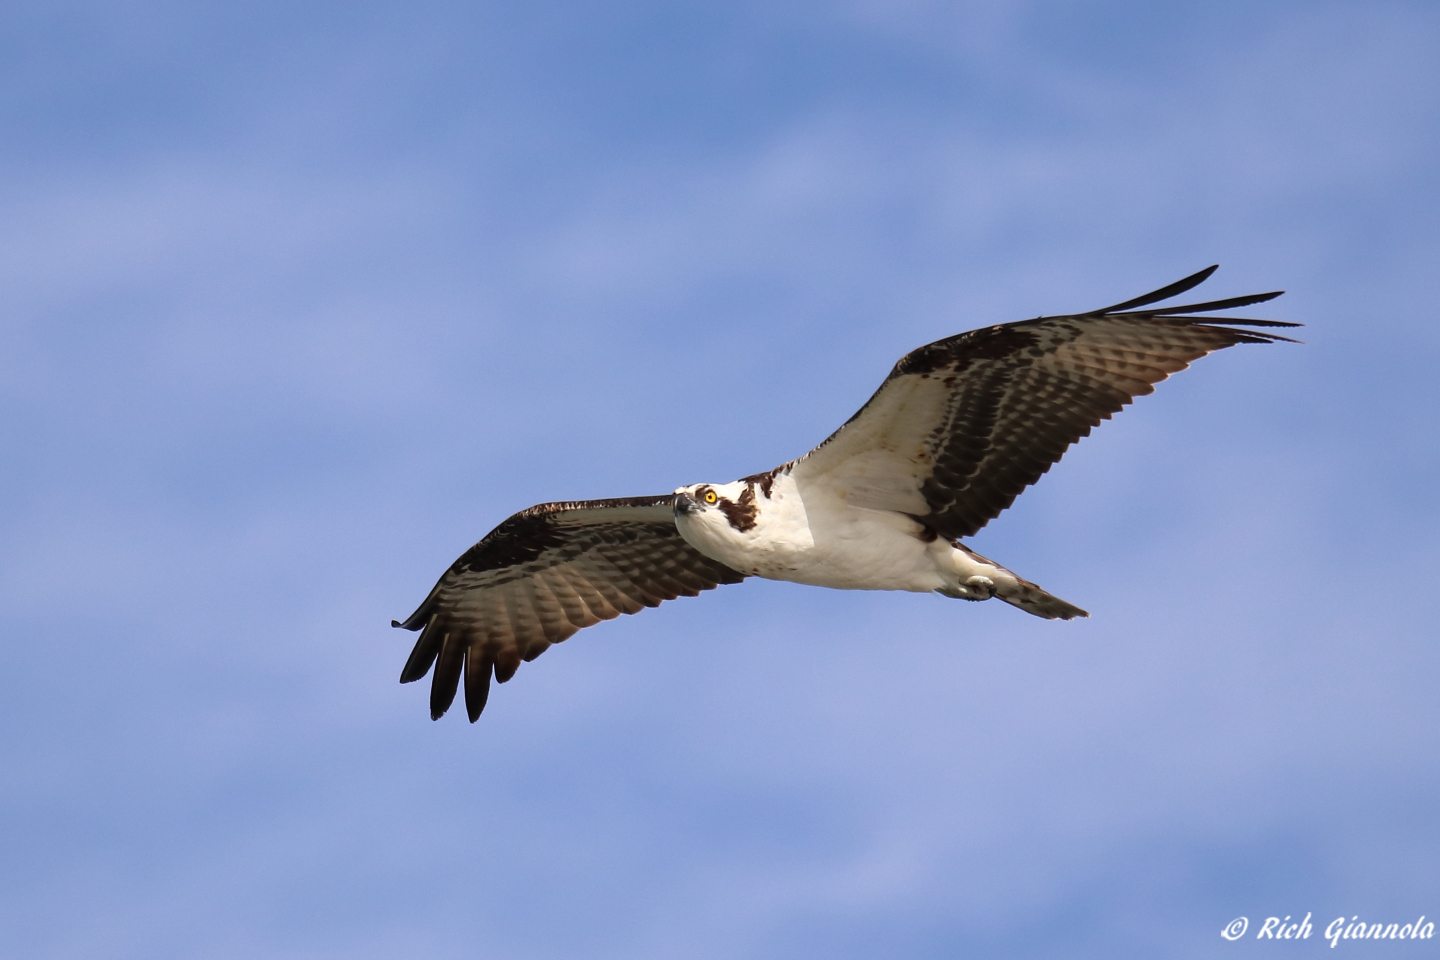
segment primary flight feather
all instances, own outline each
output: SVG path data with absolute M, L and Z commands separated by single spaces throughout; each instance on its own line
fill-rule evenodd
M 767 472 L 724 484 L 700 483 L 659 496 L 541 504 L 511 516 L 455 561 L 410 618 L 392 625 L 421 633 L 399 679 L 417 681 L 434 667 L 430 701 L 432 719 L 447 712 L 463 678 L 468 717 L 473 723 L 485 707 L 492 678 L 504 684 L 520 666 L 588 625 L 752 576 L 843 589 L 907 590 L 977 601 L 995 597 L 1039 617 L 1068 620 L 1088 614 L 960 544 L 996 517 L 1094 427 L 1165 378 L 1210 352 L 1241 343 L 1293 342 L 1280 335 L 1237 327 L 1295 327 L 1297 323 L 1196 315 L 1269 301 L 1280 291 L 1168 308 L 1140 309 L 1188 291 L 1214 273 L 1214 266 L 1149 294 L 1089 313 L 1041 318 L 973 330 L 922 347 L 904 356 L 862 409 L 810 453 Z

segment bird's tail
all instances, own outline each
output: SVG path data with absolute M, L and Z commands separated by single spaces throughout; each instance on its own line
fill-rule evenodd
M 990 580 L 988 596 L 994 596 L 1030 614 L 1047 619 L 1059 619 L 1066 620 L 1089 617 L 1088 612 L 1050 594 L 1039 586 L 1020 577 L 1001 565 L 978 554 L 956 541 L 953 546 L 967 555 L 972 561 L 994 568 L 996 572 L 980 578 Z M 982 595 L 968 598 L 983 599 Z
M 1006 602 L 1033 615 L 1047 619 L 1058 619 L 1067 620 L 1089 617 L 1088 612 L 1050 594 L 1037 585 L 1016 576 L 1014 585 L 997 581 L 995 595 Z

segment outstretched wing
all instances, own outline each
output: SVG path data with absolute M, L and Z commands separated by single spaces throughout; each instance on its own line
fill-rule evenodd
M 468 718 L 474 723 L 485 706 L 492 674 L 501 684 L 509 680 L 520 666 L 584 627 L 724 584 L 741 582 L 745 576 L 700 553 L 682 539 L 673 521 L 673 494 L 664 496 L 540 504 L 511 516 L 455 561 L 414 614 L 392 625 L 422 632 L 401 674 L 402 684 L 420 679 L 436 664 L 431 693 L 431 718 L 439 719 L 453 703 L 463 668 Z
M 1040 318 L 971 331 L 921 347 L 902 358 L 870 401 L 836 433 L 789 468 L 799 486 L 818 485 L 856 505 L 908 513 L 948 540 L 974 535 L 1057 462 L 1069 446 L 1160 381 L 1208 353 L 1240 343 L 1265 343 L 1288 338 L 1231 325 L 1294 327 L 1299 324 L 1222 317 L 1209 319 L 1188 315 L 1237 308 L 1273 299 L 1279 292 L 1153 310 L 1135 310 L 1177 295 L 1207 279 L 1214 266 L 1152 293 L 1086 314 Z

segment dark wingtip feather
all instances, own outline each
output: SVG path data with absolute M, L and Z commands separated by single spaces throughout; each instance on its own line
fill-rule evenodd
M 494 659 L 494 672 L 496 681 L 502 684 L 509 681 L 515 675 L 522 661 L 518 651 L 508 649 L 500 652 L 502 654 Z
M 1153 316 L 1176 315 L 1186 313 L 1211 312 L 1218 310 L 1231 309 L 1269 301 L 1283 295 L 1284 291 L 1269 292 L 1201 303 L 1180 305 L 1145 311 L 1131 311 L 1137 315 Z
M 402 684 L 419 680 L 425 676 L 440 651 L 443 634 L 433 628 L 437 617 L 433 615 L 418 639 L 402 670 L 400 680 Z
M 1082 314 L 1082 316 L 1095 317 L 1146 305 L 1168 299 L 1183 293 L 1205 281 L 1217 270 L 1219 265 L 1215 264 L 1185 278 L 1146 294 L 1114 305 Z
M 1305 342 L 1296 339 L 1255 331 L 1231 331 L 1236 338 L 1236 342 L 1245 343 L 1267 343 L 1282 342 L 1300 344 Z
M 392 621 L 392 627 L 397 627 L 413 631 L 421 629 L 429 620 L 435 604 L 435 596 L 438 589 L 438 585 L 420 606 L 404 621 Z
M 1182 317 L 1167 317 L 1167 319 L 1190 319 L 1209 324 L 1228 324 L 1267 327 L 1286 327 L 1293 328 L 1305 326 L 1303 324 L 1294 322 L 1267 320 L 1247 318 L 1205 317 L 1186 318 Z
M 466 655 L 464 684 L 465 696 L 468 718 L 471 723 L 476 722 L 482 713 L 488 699 L 493 661 L 482 654 L 478 644 L 471 646 Z
M 466 644 L 465 640 L 457 633 L 447 633 L 438 658 L 433 675 L 430 701 L 432 720 L 438 720 L 449 709 L 456 695 L 461 676 Z

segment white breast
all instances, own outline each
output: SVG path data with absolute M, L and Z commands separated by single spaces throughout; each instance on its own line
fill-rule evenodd
M 754 484 L 755 526 L 745 531 L 735 529 L 722 510 L 711 507 L 693 515 L 677 517 L 677 526 L 684 538 L 701 552 L 749 575 L 835 588 L 928 591 L 941 587 L 949 579 L 940 571 L 948 566 L 952 547 L 943 541 L 927 542 L 921 538 L 922 525 L 902 513 L 851 505 L 844 493 L 820 479 L 803 484 L 784 472 L 775 477 L 767 497 L 755 481 L 742 481 L 715 487 L 718 494 L 736 502 Z

